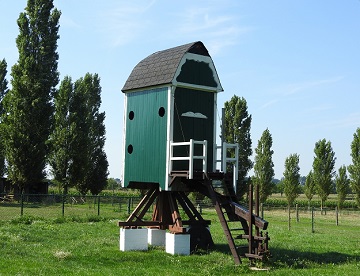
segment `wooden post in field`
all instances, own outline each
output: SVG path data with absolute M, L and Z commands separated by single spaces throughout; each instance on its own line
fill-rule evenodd
M 291 228 L 291 208 L 289 204 L 288 206 L 288 230 L 292 229 Z
M 251 254 L 253 253 L 253 225 L 252 221 L 253 205 L 253 188 L 251 183 L 250 182 L 249 189 L 249 206 L 248 219 L 249 231 L 248 236 L 249 234 L 248 245 L 248 253 Z M 252 264 L 252 260 L 250 258 L 250 264 Z
M 130 214 L 131 206 L 131 199 L 129 196 L 128 200 L 128 204 L 127 209 L 128 214 Z
M 338 216 L 339 210 L 338 212 L 338 208 L 336 205 L 335 209 L 336 219 L 336 225 L 338 226 L 339 225 Z
M 312 233 L 316 232 L 314 230 L 314 207 L 312 207 L 311 212 L 311 217 L 312 229 Z
M 22 192 L 21 197 L 21 210 L 20 215 L 23 216 L 24 201 L 24 195 Z
M 62 197 L 62 215 L 64 218 L 65 208 L 65 203 L 66 195 L 63 194 Z
M 299 222 L 299 213 L 298 204 L 296 204 L 296 221 Z
M 97 213 L 99 217 L 100 213 L 100 197 L 98 194 L 98 207 L 97 205 L 98 209 L 97 207 L 98 211 Z

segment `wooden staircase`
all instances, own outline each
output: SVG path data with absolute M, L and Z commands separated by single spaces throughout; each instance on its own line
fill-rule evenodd
M 232 181 L 225 177 L 220 181 L 212 181 L 215 176 L 210 174 L 201 182 L 203 185 L 196 184 L 198 191 L 209 197 L 211 199 L 217 213 L 221 225 L 228 243 L 229 247 L 234 259 L 235 264 L 241 264 L 241 258 L 248 258 L 252 262 L 255 260 L 264 260 L 269 257 L 268 242 L 270 239 L 267 233 L 263 234 L 259 229 L 266 230 L 269 222 L 259 217 L 258 210 L 258 203 L 255 204 L 256 214 L 253 214 L 253 203 L 252 188 L 250 184 L 249 193 L 249 208 L 242 206 L 238 201 L 233 188 L 232 187 Z M 247 244 L 243 242 L 240 246 L 236 240 L 246 240 Z

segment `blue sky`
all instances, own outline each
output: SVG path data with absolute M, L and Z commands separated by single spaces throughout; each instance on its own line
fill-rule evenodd
M 342 165 L 350 165 L 350 145 L 356 130 L 360 125 L 360 0 L 293 0 L 237 0 L 208 1 L 122 0 L 89 0 L 61 1 L 54 1 L 56 7 L 62 11 L 58 43 L 60 79 L 69 74 L 75 81 L 89 72 L 100 74 L 102 90 L 102 110 L 106 112 L 107 139 L 105 148 L 108 157 L 110 177 L 122 177 L 123 96 L 121 89 L 134 66 L 141 60 L 154 52 L 183 44 L 200 40 L 204 43 L 213 59 L 224 90 L 218 97 L 219 108 L 235 94 L 247 100 L 249 113 L 253 115 L 251 134 L 254 149 L 264 130 L 268 127 L 273 139 L 275 177 L 280 179 L 283 175 L 285 158 L 294 153 L 300 154 L 301 175 L 307 175 L 312 167 L 315 142 L 324 138 L 331 141 L 336 157 L 336 170 Z M 0 0 L 1 15 L 0 20 L 0 59 L 6 58 L 9 73 L 19 57 L 15 42 L 18 33 L 16 20 L 26 5 L 26 0 L 16 1 Z

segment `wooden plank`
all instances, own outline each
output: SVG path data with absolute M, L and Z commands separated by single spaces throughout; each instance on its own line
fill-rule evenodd
M 155 188 L 150 190 L 147 193 L 140 202 L 131 214 L 127 220 L 127 221 L 131 221 L 135 218 L 139 217 L 140 219 L 142 218 L 138 216 L 138 214 L 141 210 L 146 204 L 155 190 L 157 189 Z
M 230 204 L 234 206 L 236 215 L 248 220 L 249 212 L 249 210 L 243 206 L 237 203 L 231 201 Z M 252 215 L 252 221 L 254 225 L 264 230 L 266 230 L 268 226 L 268 222 L 260 217 L 253 214 Z
M 255 240 L 262 241 L 269 240 L 269 238 L 265 236 L 266 237 L 260 236 L 253 236 L 254 241 Z M 244 235 L 239 235 L 239 238 L 244 239 L 249 239 L 249 235 L 246 235 L 242 234 Z
M 259 255 L 253 254 L 245 253 L 245 256 L 250 259 L 257 259 L 262 260 L 263 259 L 263 255 Z

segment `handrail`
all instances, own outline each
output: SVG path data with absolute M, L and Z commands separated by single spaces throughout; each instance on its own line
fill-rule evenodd
M 170 144 L 170 170 L 171 172 L 172 168 L 173 161 L 185 161 L 185 160 L 189 161 L 189 179 L 193 179 L 194 173 L 194 160 L 203 160 L 203 172 L 206 173 L 207 171 L 207 140 L 201 141 L 197 141 L 192 139 L 191 138 L 189 142 L 175 142 L 171 141 Z M 176 146 L 189 146 L 189 156 L 178 157 L 172 156 L 174 155 L 173 148 Z M 194 156 L 194 145 L 197 145 L 195 144 L 203 145 L 203 152 L 201 156 Z
M 228 163 L 232 163 L 234 168 L 233 169 L 233 180 L 234 190 L 236 194 L 236 183 L 238 179 L 238 162 L 239 158 L 238 154 L 239 150 L 239 145 L 236 143 L 233 144 L 229 143 L 223 142 L 222 146 L 217 146 L 216 144 L 215 148 L 216 150 L 221 149 L 222 149 L 222 155 L 221 159 L 218 159 L 214 160 L 214 163 L 218 163 L 221 162 L 221 167 L 223 172 L 226 173 L 227 169 L 227 165 Z M 228 157 L 227 155 L 228 149 L 234 149 L 235 153 L 235 157 Z M 216 167 L 216 164 L 214 164 L 214 167 Z

